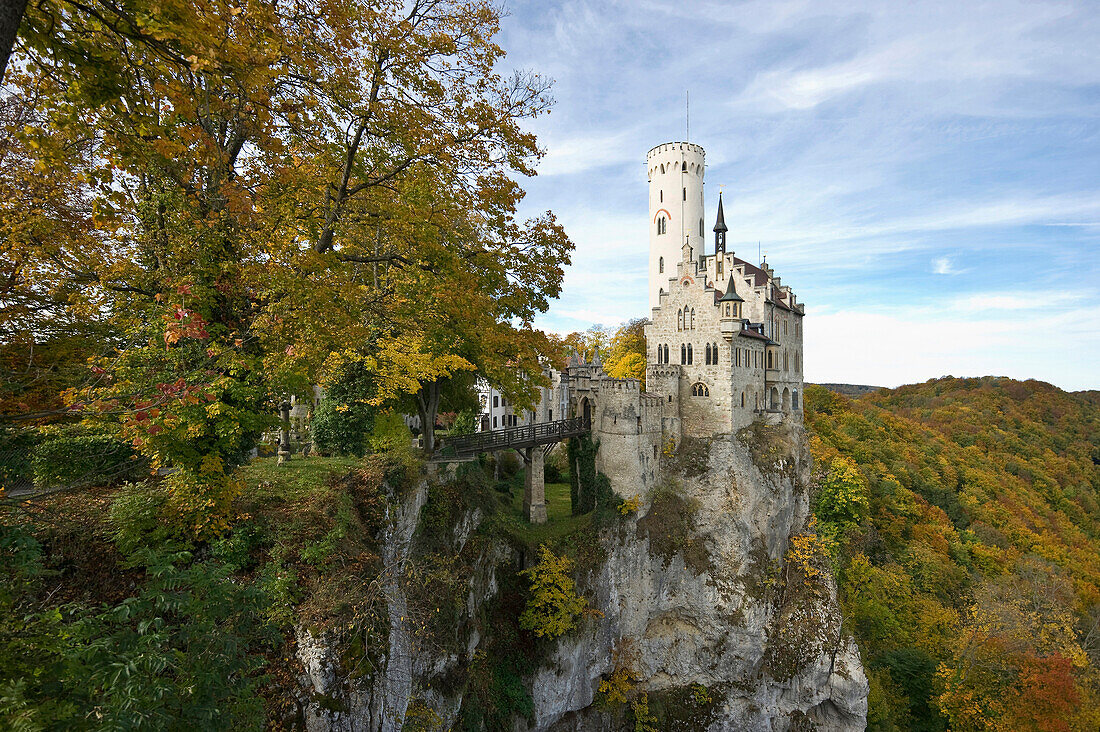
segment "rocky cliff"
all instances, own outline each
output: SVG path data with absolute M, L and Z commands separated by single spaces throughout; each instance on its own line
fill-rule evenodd
M 485 503 L 473 508 L 442 481 L 428 481 L 394 501 L 383 544 L 386 572 L 379 580 L 385 632 L 378 634 L 369 669 L 348 673 L 345 650 L 328 635 L 299 631 L 297 655 L 302 665 L 300 701 L 308 730 L 492 729 L 539 730 L 614 730 L 623 728 L 725 730 L 864 729 L 868 686 L 855 644 L 844 634 L 827 558 L 807 525 L 810 460 L 800 426 L 758 427 L 708 441 L 686 440 L 662 461 L 661 485 L 584 536 L 563 541 L 585 547 L 577 564 L 579 588 L 593 608 L 575 631 L 554 641 L 537 640 L 517 630 L 514 619 L 522 607 L 524 585 L 516 572 L 531 560 L 530 548 L 500 526 Z M 425 559 L 449 558 L 449 586 L 458 600 L 445 619 L 420 620 L 417 604 L 447 604 L 407 579 Z M 425 514 L 430 514 L 432 531 L 425 531 Z

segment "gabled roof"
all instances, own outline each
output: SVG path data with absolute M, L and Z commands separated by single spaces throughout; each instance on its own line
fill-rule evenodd
M 766 272 L 754 265 L 739 258 L 734 257 L 734 265 L 743 265 L 745 273 L 754 277 L 754 286 L 762 286 L 768 283 L 769 278 Z
M 760 340 L 769 341 L 770 339 L 754 330 L 746 328 L 740 331 L 739 335 L 743 337 L 753 338 Z

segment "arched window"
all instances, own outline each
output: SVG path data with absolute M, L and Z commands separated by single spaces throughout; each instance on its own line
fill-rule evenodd
M 682 172 L 688 172 L 688 167 L 686 161 L 682 162 Z
M 684 315 L 682 309 L 678 309 L 677 314 L 677 330 L 681 332 L 684 328 Z
M 709 396 L 709 388 L 705 384 L 701 383 L 697 383 L 692 386 L 692 396 L 706 397 Z
M 695 311 L 693 307 L 690 313 L 690 329 L 695 330 Z
M 788 352 L 784 351 L 783 364 L 784 362 L 784 371 L 789 371 L 789 356 Z
M 799 410 L 799 395 L 797 390 L 792 390 L 792 406 L 794 410 Z
M 663 257 L 659 257 L 659 273 L 664 273 L 664 261 Z
M 705 365 L 711 365 L 711 347 L 708 342 L 705 347 Z
M 660 216 L 657 221 L 657 234 L 662 235 L 666 233 L 667 229 L 667 220 L 664 216 Z
M 687 357 L 687 348 L 685 344 L 681 344 L 681 364 L 684 365 L 688 364 Z
M 690 366 L 693 362 L 693 349 L 692 344 L 687 344 L 687 362 Z
M 669 349 L 667 343 L 664 347 L 664 363 L 667 364 L 669 363 Z
M 660 171 L 662 175 L 665 173 L 665 168 L 664 164 L 661 164 L 660 167 Z

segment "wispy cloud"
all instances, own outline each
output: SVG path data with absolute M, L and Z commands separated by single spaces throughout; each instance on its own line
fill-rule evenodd
M 960 270 L 955 269 L 952 260 L 947 257 L 940 257 L 933 260 L 933 273 L 941 275 L 948 275 L 959 274 Z

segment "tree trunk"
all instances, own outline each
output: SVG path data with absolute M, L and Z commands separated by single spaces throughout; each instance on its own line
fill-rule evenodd
M 27 0 L 6 0 L 0 4 L 0 82 L 2 82 L 26 7 Z
M 441 382 L 437 380 L 427 384 L 423 384 L 417 394 L 417 403 L 418 415 L 421 421 L 421 426 L 424 450 L 429 458 L 433 455 L 435 450 L 434 423 L 437 415 L 441 391 Z

